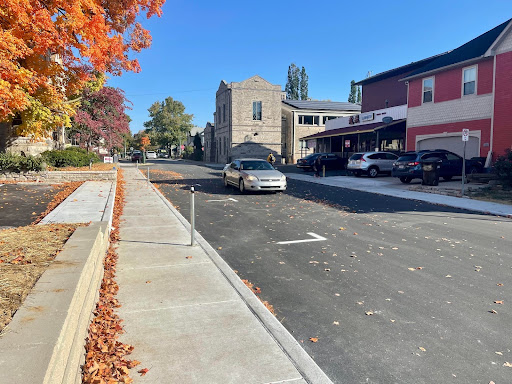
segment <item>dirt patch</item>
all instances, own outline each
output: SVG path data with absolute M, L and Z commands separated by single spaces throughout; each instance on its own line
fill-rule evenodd
M 21 305 L 39 278 L 52 262 L 65 243 L 78 226 L 83 226 L 83 224 L 48 224 L 50 225 L 31 226 L 8 229 L 0 231 L 0 333 L 8 325 L 16 311 Z
M 484 189 L 480 191 L 471 192 L 470 197 L 473 199 L 491 202 L 512 205 L 512 188 L 504 186 L 499 186 L 495 187 L 492 187 L 488 189 Z

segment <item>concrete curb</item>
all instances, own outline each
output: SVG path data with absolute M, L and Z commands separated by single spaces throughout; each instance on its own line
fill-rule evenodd
M 273 338 L 308 383 L 329 384 L 333 383 L 295 339 L 277 319 L 276 317 L 271 314 L 249 288 L 243 283 L 239 277 L 201 235 L 196 230 L 195 235 L 196 241 L 202 248 L 236 291 L 247 306 Z M 191 232 L 191 225 L 172 205 L 152 183 L 152 188 L 188 231 Z
M 107 222 L 108 224 L 108 232 L 109 234 L 112 228 L 113 212 L 115 203 L 116 191 L 117 183 L 118 182 L 114 181 L 109 192 L 109 195 L 101 221 L 103 222 Z
M 13 384 L 38 383 L 50 384 L 63 383 L 81 383 L 80 365 L 84 362 L 84 342 L 94 307 L 96 303 L 103 274 L 103 259 L 109 244 L 109 225 L 105 222 L 95 222 L 86 227 L 79 227 L 66 243 L 63 249 L 38 281 L 20 309 L 16 313 L 6 332 L 0 339 L 0 382 Z

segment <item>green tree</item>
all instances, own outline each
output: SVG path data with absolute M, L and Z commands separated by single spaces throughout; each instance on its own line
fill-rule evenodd
M 293 62 L 288 69 L 288 77 L 287 82 L 285 88 L 286 94 L 286 98 L 290 100 L 299 100 L 299 84 L 300 80 L 299 75 L 300 73 L 298 68 Z
M 357 93 L 356 102 L 357 104 L 361 104 L 362 103 L 362 99 L 361 88 L 359 85 L 357 88 Z
M 300 99 L 303 100 L 308 100 L 308 76 L 304 67 L 302 65 L 302 68 L 300 74 Z
M 188 133 L 192 127 L 193 114 L 185 114 L 185 106 L 179 101 L 175 100 L 171 97 L 167 97 L 162 103 L 158 101 L 152 104 L 150 108 L 148 109 L 150 120 L 145 122 L 146 132 L 151 137 L 151 142 L 163 146 L 168 144 L 177 146 L 184 142 Z
M 357 99 L 357 88 L 353 79 L 351 82 L 351 84 L 350 93 L 348 98 L 348 102 L 352 103 L 356 103 Z

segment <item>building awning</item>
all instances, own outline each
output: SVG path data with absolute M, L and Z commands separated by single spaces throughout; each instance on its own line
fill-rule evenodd
M 406 121 L 406 119 L 400 119 L 387 124 L 381 122 L 370 124 L 346 127 L 329 130 L 321 132 L 304 137 L 300 138 L 300 140 L 309 140 L 323 138 L 353 134 L 368 133 L 394 126 Z

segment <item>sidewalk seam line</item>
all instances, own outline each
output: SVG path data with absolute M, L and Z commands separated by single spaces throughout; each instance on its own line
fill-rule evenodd
M 236 302 L 239 300 L 237 299 L 231 299 L 233 300 L 228 300 L 213 302 L 206 302 L 194 304 L 190 304 L 178 306 L 171 306 L 152 309 L 145 309 L 137 310 L 125 311 L 125 313 L 136 313 L 147 312 L 165 310 L 183 308 L 191 307 L 195 307 L 205 305 L 209 305 L 220 304 L 225 303 Z

